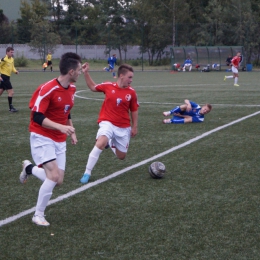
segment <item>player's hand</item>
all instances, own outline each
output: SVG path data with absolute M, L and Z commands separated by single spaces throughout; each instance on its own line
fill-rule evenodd
M 89 66 L 90 68 L 89 63 L 88 64 L 87 62 L 83 64 L 82 67 L 82 72 L 84 73 L 89 71 Z
M 0 76 L 0 81 L 4 81 L 3 80 Z
M 137 132 L 137 127 L 132 127 L 131 130 L 131 137 L 135 137 L 136 136 L 138 131 Z
M 65 134 L 69 136 L 71 136 L 74 132 L 75 134 L 75 128 L 71 126 L 67 125 L 61 125 L 61 127 L 60 131 Z
M 75 132 L 71 134 L 71 143 L 72 145 L 76 145 L 77 141 L 78 142 Z
M 18 72 L 17 70 L 15 74 L 19 74 L 19 70 Z
M 175 113 L 172 115 L 177 116 L 183 116 L 179 113 Z

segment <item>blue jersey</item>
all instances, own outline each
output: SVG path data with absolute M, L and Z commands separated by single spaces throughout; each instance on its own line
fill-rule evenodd
M 117 60 L 116 57 L 112 56 L 108 58 L 108 62 L 110 69 L 114 69 L 115 65 Z
M 187 112 L 187 111 L 180 112 L 180 114 L 185 115 L 191 116 L 192 118 L 192 122 L 203 122 L 204 120 L 204 115 L 200 114 L 201 107 L 197 104 L 194 102 L 190 101 L 191 107 L 192 107 L 191 111 Z
M 192 64 L 192 60 L 190 59 L 186 59 L 184 62 L 184 64 Z

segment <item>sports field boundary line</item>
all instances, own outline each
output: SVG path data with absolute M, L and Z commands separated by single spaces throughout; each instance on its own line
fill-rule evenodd
M 126 172 L 136 168 L 154 160 L 155 160 L 172 152 L 184 147 L 197 141 L 212 134 L 230 126 L 257 115 L 260 114 L 260 111 L 254 113 L 231 122 L 222 126 L 220 126 L 212 130 L 208 131 L 203 134 L 189 140 L 179 145 L 173 147 L 163 152 L 149 158 L 133 165 L 113 173 L 110 175 L 95 181 L 89 183 L 58 197 L 49 201 L 48 206 L 56 203 L 73 196 L 90 188 L 100 184 L 116 177 Z M 24 211 L 0 221 L 0 227 L 15 221 L 20 218 L 34 212 L 35 211 L 35 207 L 32 208 Z
M 260 105 L 256 104 L 251 105 L 247 104 L 211 104 L 214 106 L 223 106 L 242 107 L 260 107 Z M 80 91 L 76 91 L 75 96 L 76 97 L 80 99 L 90 100 L 97 101 L 104 101 L 104 98 L 99 98 L 85 97 L 78 95 L 82 92 L 85 92 L 89 90 L 78 90 Z M 171 105 L 175 104 L 179 105 L 181 103 L 171 102 L 155 102 L 143 101 L 139 101 L 140 104 L 149 104 L 166 105 Z

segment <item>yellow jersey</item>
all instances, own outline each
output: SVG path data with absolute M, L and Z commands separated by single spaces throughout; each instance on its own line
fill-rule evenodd
M 52 55 L 50 54 L 48 54 L 46 58 L 48 60 L 46 61 L 51 61 L 52 59 Z
M 1 59 L 0 66 L 0 74 L 2 74 L 10 77 L 12 72 L 17 73 L 17 71 L 15 67 L 14 66 L 14 61 L 13 57 L 8 58 L 7 54 L 5 57 Z

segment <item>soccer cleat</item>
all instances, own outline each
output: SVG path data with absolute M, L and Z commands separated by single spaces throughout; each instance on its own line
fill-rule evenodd
M 226 81 L 226 76 L 224 76 L 224 81 Z
M 23 184 L 26 183 L 26 182 L 28 178 L 28 174 L 26 172 L 26 170 L 25 170 L 28 165 L 33 164 L 28 160 L 24 160 L 22 164 L 22 166 L 23 168 L 19 178 L 21 183 Z
M 239 87 L 239 85 L 238 84 L 234 84 L 235 87 Z
M 84 173 L 81 179 L 80 180 L 81 183 L 84 184 L 88 183 L 88 182 L 90 178 L 90 174 Z
M 107 68 L 105 67 L 103 69 L 105 72 Z
M 50 224 L 50 223 L 46 221 L 45 217 L 43 216 L 34 215 L 32 219 L 32 222 L 36 224 L 36 225 L 43 226 L 49 226 Z
M 167 116 L 171 115 L 171 112 L 170 111 L 165 111 L 167 112 L 163 112 L 164 117 L 165 116 Z
M 12 112 L 18 112 L 17 108 L 16 110 L 11 104 L 9 111 Z
M 171 123 L 171 119 L 164 119 L 163 122 L 165 124 L 170 124 Z

